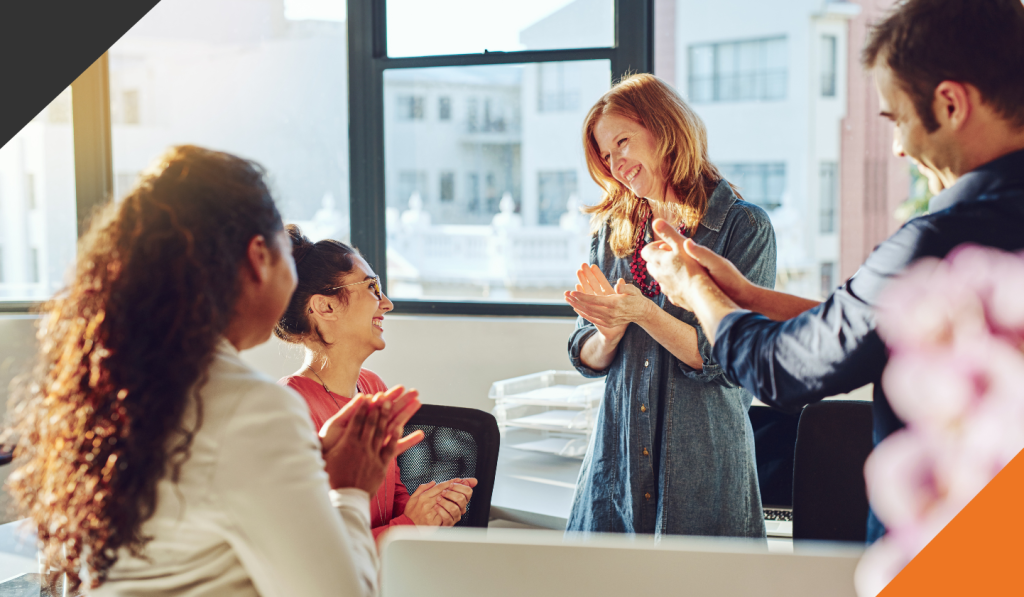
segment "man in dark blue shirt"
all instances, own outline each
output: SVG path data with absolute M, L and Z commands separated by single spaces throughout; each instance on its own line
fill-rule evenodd
M 873 70 L 883 115 L 895 123 L 895 149 L 931 171 L 946 189 L 931 200 L 930 214 L 912 220 L 875 249 L 855 275 L 821 304 L 750 284 L 729 262 L 678 234 L 662 221 L 654 225 L 663 242 L 650 244 L 642 251 L 650 270 L 672 302 L 693 311 L 714 346 L 713 355 L 726 374 L 769 405 L 794 411 L 809 403 L 874 382 L 874 438 L 875 444 L 902 426 L 885 397 L 880 380 L 889 355 L 875 330 L 874 306 L 886 284 L 922 256 L 942 257 L 964 242 L 1011 250 L 1024 249 L 1024 7 L 1018 0 L 909 0 L 898 5 L 872 32 L 863 55 L 864 67 Z M 869 543 L 885 532 L 872 514 L 867 525 Z

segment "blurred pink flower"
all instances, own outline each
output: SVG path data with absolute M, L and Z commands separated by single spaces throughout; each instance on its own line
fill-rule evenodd
M 963 245 L 942 260 L 922 258 L 884 292 L 877 311 L 879 333 L 892 351 L 882 382 L 894 411 L 907 426 L 875 447 L 864 468 L 870 503 L 889 533 L 867 551 L 858 568 L 856 580 L 859 595 L 875 595 L 968 504 L 1001 469 L 1024 448 L 1024 257 L 986 248 Z
M 894 351 L 883 377 L 883 383 L 894 411 L 903 421 L 931 428 L 944 428 L 955 424 L 985 401 L 1016 401 L 1024 384 L 1024 354 L 1007 343 L 990 335 L 973 335 L 944 346 Z

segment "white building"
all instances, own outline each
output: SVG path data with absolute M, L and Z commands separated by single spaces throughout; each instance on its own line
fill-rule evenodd
M 779 241 L 778 289 L 810 297 L 819 297 L 838 283 L 840 126 L 846 111 L 847 20 L 859 12 L 859 7 L 848 3 L 817 0 L 789 0 L 785 2 L 762 2 L 754 0 L 720 0 L 716 2 L 677 0 L 675 14 L 676 79 L 679 90 L 707 124 L 711 158 L 747 200 L 760 205 L 769 212 Z
M 610 86 L 610 63 L 599 61 L 395 70 L 384 72 L 385 186 L 392 294 L 397 298 L 429 297 L 556 300 L 573 283 L 575 267 L 588 256 L 587 217 L 577 215 L 579 204 L 594 204 L 602 194 L 586 170 L 580 129 L 587 110 Z M 286 220 L 299 222 L 312 237 L 348 238 L 349 161 L 345 22 L 286 20 L 283 0 L 169 0 L 162 2 L 110 50 L 111 102 L 115 195 L 121 196 L 151 159 L 170 144 L 193 143 L 248 156 L 266 166 Z M 838 281 L 838 173 L 841 120 L 846 112 L 847 19 L 858 8 L 845 2 L 725 0 L 713 3 L 675 0 L 674 27 L 657 27 L 675 36 L 675 83 L 708 125 L 711 157 L 748 200 L 763 205 L 773 218 L 779 242 L 779 287 L 815 297 Z M 43 298 L 59 286 L 75 245 L 74 177 L 67 98 L 36 120 L 0 153 L 0 294 L 7 298 Z M 605 0 L 576 0 L 520 31 L 519 40 L 526 49 L 601 46 L 609 39 L 613 18 Z

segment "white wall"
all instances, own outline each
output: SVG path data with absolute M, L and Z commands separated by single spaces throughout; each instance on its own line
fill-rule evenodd
M 549 369 L 572 369 L 567 354 L 567 341 L 574 325 L 573 319 L 548 319 L 481 317 L 389 316 L 385 320 L 387 349 L 372 356 L 365 364 L 391 385 L 401 384 L 419 389 L 424 403 L 469 407 L 490 411 L 491 407 L 487 394 L 493 381 Z M 27 367 L 35 352 L 34 327 L 36 317 L 21 315 L 0 315 L 0 395 L 6 403 L 8 385 L 12 377 Z M 302 362 L 302 349 L 274 339 L 241 355 L 254 367 L 275 379 L 293 373 Z
M 567 340 L 574 326 L 573 319 L 548 319 L 476 317 L 410 316 L 388 316 L 385 321 L 387 348 L 369 358 L 365 366 L 379 374 L 388 385 L 402 384 L 420 390 L 423 403 L 475 408 L 490 411 L 493 405 L 487 397 L 491 382 L 548 369 L 572 369 L 567 354 Z M 275 339 L 261 346 L 243 353 L 243 358 L 253 366 L 276 379 L 294 372 L 302 362 L 302 349 Z
M 419 389 L 424 403 L 476 408 L 490 412 L 493 405 L 486 395 L 493 381 L 549 369 L 571 369 L 567 353 L 567 340 L 574 326 L 573 319 L 498 318 L 494 317 L 389 316 L 385 319 L 387 349 L 372 356 L 365 365 L 377 373 L 390 385 L 402 384 Z M 35 353 L 35 316 L 0 314 L 0 397 L 6 405 L 11 378 L 29 368 Z M 243 352 L 241 357 L 254 367 L 275 379 L 294 372 L 302 362 L 302 349 L 274 339 L 259 347 Z M 13 520 L 8 509 L 9 499 L 5 491 L 0 491 L 0 523 Z M 0 485 L 5 481 L 12 467 L 4 466 L 0 468 Z

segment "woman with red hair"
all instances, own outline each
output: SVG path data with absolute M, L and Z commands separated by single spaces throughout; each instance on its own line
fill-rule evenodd
M 671 305 L 649 273 L 639 251 L 654 239 L 650 223 L 656 218 L 666 219 L 694 240 L 731 260 L 753 283 L 773 288 L 776 274 L 775 234 L 765 211 L 743 199 L 708 159 L 706 132 L 702 121 L 672 88 L 650 74 L 625 77 L 595 104 L 585 119 L 583 141 L 588 168 L 593 179 L 605 190 L 602 202 L 586 210 L 593 214 L 594 233 L 589 263 L 578 270 L 579 285 L 565 297 L 580 316 L 568 347 L 574 367 L 588 377 L 607 376 L 606 392 L 594 435 L 580 474 L 567 529 L 572 531 L 765 537 L 765 531 L 754 456 L 753 435 L 747 414 L 753 397 L 722 374 L 721 367 L 710 358 L 711 346 L 693 314 L 683 305 Z

